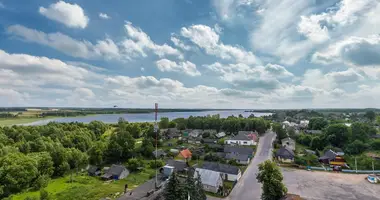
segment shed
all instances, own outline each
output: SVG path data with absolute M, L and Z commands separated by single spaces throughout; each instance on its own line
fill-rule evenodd
M 166 156 L 166 154 L 164 150 L 160 149 L 159 150 L 158 148 L 157 153 L 156 155 L 156 151 L 155 149 L 152 153 L 155 158 L 157 154 L 157 158 L 161 158 Z
M 112 179 L 113 179 L 117 180 L 126 178 L 129 174 L 129 171 L 122 165 L 117 165 L 113 164 L 102 177 L 102 178 L 107 180 Z
M 98 166 L 90 165 L 88 169 L 88 175 L 91 176 L 99 176 L 101 174 L 101 170 Z

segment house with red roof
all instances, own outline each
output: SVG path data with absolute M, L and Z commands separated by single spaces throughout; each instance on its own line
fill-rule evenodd
M 189 149 L 185 149 L 181 151 L 180 152 L 180 156 L 186 159 L 186 160 L 190 158 L 191 158 L 192 154 L 190 150 Z

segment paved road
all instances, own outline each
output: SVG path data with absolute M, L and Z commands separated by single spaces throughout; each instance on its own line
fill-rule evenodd
M 233 189 L 229 196 L 224 199 L 227 200 L 259 200 L 261 195 L 261 184 L 257 182 L 256 177 L 258 170 L 258 164 L 270 158 L 272 153 L 272 142 L 275 137 L 275 133 L 271 132 L 267 132 L 264 136 L 260 137 L 260 141 L 254 158 L 246 170 L 242 177 Z M 218 198 L 209 197 L 208 200 L 215 200 Z

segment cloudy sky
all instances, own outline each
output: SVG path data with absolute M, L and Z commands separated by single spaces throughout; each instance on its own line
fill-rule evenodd
M 152 107 L 156 101 L 161 107 L 192 108 L 250 108 L 254 109 L 277 108 L 380 107 L 380 0 L 199 0 L 166 0 L 162 1 L 140 0 L 68 0 L 62 1 L 40 0 L 0 0 L 0 106 L 45 106 L 110 107 L 114 105 L 121 107 Z

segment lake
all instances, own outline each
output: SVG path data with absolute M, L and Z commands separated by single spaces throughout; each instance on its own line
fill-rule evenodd
M 31 123 L 23 124 L 24 125 L 44 125 L 50 122 L 58 122 L 62 123 L 77 122 L 88 123 L 95 120 L 104 122 L 105 123 L 117 123 L 119 118 L 122 117 L 129 122 L 154 122 L 155 113 L 128 113 L 126 114 L 103 114 L 86 116 L 76 117 L 66 117 L 49 119 L 37 121 Z M 207 111 L 185 112 L 164 112 L 158 113 L 158 122 L 161 117 L 167 117 L 171 120 L 177 118 L 187 118 L 190 116 L 203 116 L 219 114 L 221 118 L 226 118 L 232 115 L 237 116 L 241 114 L 245 117 L 247 117 L 252 114 L 253 114 L 257 117 L 268 115 L 271 115 L 271 113 L 244 112 L 244 110 L 217 110 L 215 111 Z

